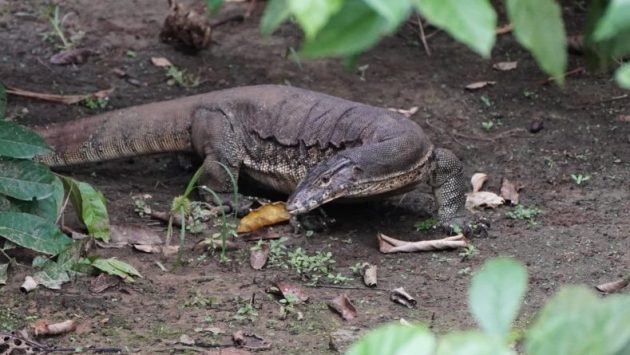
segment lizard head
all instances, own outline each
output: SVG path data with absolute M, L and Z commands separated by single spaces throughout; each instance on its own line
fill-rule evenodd
M 338 156 L 316 166 L 311 170 L 289 198 L 287 202 L 287 209 L 290 214 L 300 214 L 308 212 L 324 204 L 340 197 L 345 196 L 354 183 L 359 177 L 362 172 L 361 168 L 349 159 L 342 156 Z

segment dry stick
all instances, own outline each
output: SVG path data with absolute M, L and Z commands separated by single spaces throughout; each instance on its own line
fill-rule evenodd
M 432 129 L 443 135 L 447 135 L 448 136 L 455 142 L 465 147 L 466 147 L 466 144 L 463 143 L 458 140 L 452 135 L 447 132 L 444 131 L 444 130 L 433 125 L 429 122 L 429 119 L 426 119 L 426 124 Z
M 563 77 L 567 77 L 573 75 L 579 74 L 582 73 L 586 73 L 586 69 L 585 68 L 580 66 L 563 74 Z M 551 83 L 554 79 L 553 77 L 549 77 L 545 80 L 540 82 L 540 85 L 547 85 Z
M 105 98 L 109 96 L 114 89 L 113 88 L 102 90 L 92 93 L 81 95 L 60 95 L 34 92 L 13 87 L 6 86 L 6 93 L 13 95 L 36 99 L 53 102 L 68 104 L 74 104 L 79 102 L 85 99 L 94 98 Z
M 511 136 L 517 133 L 521 132 L 525 132 L 526 130 L 522 128 L 515 128 L 497 134 L 489 137 L 474 136 L 468 135 L 458 132 L 455 130 L 452 131 L 453 135 L 474 140 L 477 140 L 489 142 L 495 142 L 496 140 Z
M 318 284 L 316 285 L 305 285 L 306 287 L 313 288 L 321 288 L 340 289 L 353 290 L 374 291 L 385 292 L 389 292 L 389 290 L 384 289 L 380 288 L 362 287 L 347 286 L 335 285 L 326 285 Z
M 593 105 L 612 102 L 615 101 L 622 100 L 627 98 L 630 96 L 627 94 L 622 94 L 624 95 L 614 96 L 615 97 L 600 100 L 588 102 L 584 104 L 577 106 L 569 106 L 566 108 L 571 109 L 581 109 L 591 105 Z
M 431 56 L 431 52 L 429 47 L 427 41 L 424 31 L 424 30 L 420 16 L 416 13 L 416 17 L 418 22 L 419 34 L 420 39 L 426 52 L 427 56 Z

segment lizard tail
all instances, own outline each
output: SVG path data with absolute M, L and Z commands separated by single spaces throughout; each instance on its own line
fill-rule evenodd
M 175 102 L 161 102 L 122 109 L 79 120 L 52 124 L 45 126 L 34 127 L 35 131 L 41 135 L 54 150 L 51 154 L 37 157 L 38 160 L 52 167 L 102 161 L 154 153 L 185 151 L 192 151 L 190 131 L 191 127 L 191 111 L 181 108 L 195 106 L 183 104 L 180 99 Z

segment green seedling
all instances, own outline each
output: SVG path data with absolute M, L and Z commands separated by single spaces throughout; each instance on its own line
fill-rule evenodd
M 95 110 L 101 110 L 106 108 L 109 102 L 109 98 L 105 97 L 90 97 L 80 101 L 80 104 L 90 109 Z
M 237 300 L 237 304 L 239 304 L 239 308 L 238 308 L 236 313 L 232 318 L 239 321 L 249 321 L 253 323 L 258 315 L 258 313 L 254 306 L 252 302 L 250 301 L 243 302 L 242 300 Z
M 68 14 L 62 16 L 59 6 L 54 6 L 49 12 L 47 16 L 53 31 L 43 34 L 44 40 L 57 42 L 53 39 L 56 38 L 59 42 L 55 45 L 62 50 L 67 50 L 76 47 L 80 40 L 84 37 L 85 33 L 82 31 L 73 32 L 68 36 L 63 29 L 63 24 Z
M 433 228 L 437 225 L 437 221 L 433 218 L 429 218 L 422 221 L 418 222 L 414 224 L 414 228 L 418 231 L 427 231 Z
M 486 121 L 484 121 L 482 122 L 482 126 L 486 131 L 490 131 L 494 126 L 494 122 L 490 120 Z
M 193 88 L 199 86 L 201 83 L 199 76 L 189 73 L 183 69 L 179 69 L 172 65 L 167 68 L 166 76 L 170 79 L 166 82 L 170 85 L 177 85 L 184 88 Z
M 492 102 L 490 98 L 486 95 L 482 95 L 481 97 L 480 95 L 480 100 L 483 102 L 486 107 L 490 107 L 492 106 Z
M 591 179 L 591 176 L 589 175 L 584 175 L 580 174 L 574 175 L 576 174 L 571 174 L 571 178 L 575 184 L 580 185 L 585 182 Z
M 462 250 L 459 254 L 463 261 L 477 254 L 478 254 L 478 250 L 474 245 L 470 244 L 467 244 Z
M 535 220 L 536 217 L 541 214 L 542 211 L 540 209 L 533 207 L 528 208 L 521 205 L 517 205 L 513 210 L 506 213 L 506 216 L 511 219 L 520 220 L 525 220 L 529 222 L 530 226 L 534 226 L 538 223 Z

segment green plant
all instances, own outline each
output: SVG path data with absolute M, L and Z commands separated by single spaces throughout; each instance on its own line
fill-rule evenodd
M 511 211 L 506 212 L 506 216 L 511 219 L 533 221 L 542 211 L 535 207 L 525 207 L 522 205 L 518 205 Z
M 576 174 L 571 174 L 571 178 L 572 180 L 575 184 L 580 185 L 585 182 L 591 179 L 590 175 L 584 175 L 580 174 L 574 175 Z
M 422 221 L 414 223 L 414 228 L 418 231 L 427 231 L 433 228 L 437 225 L 437 221 L 433 218 L 428 218 Z
M 97 110 L 97 109 L 101 110 L 106 108 L 110 100 L 106 97 L 90 97 L 80 101 L 80 104 L 88 108 L 93 110 Z
M 630 350 L 630 296 L 622 294 L 601 299 L 591 289 L 581 286 L 565 286 L 549 300 L 528 328 L 523 330 L 513 330 L 512 326 L 525 295 L 527 287 L 527 272 L 521 264 L 507 257 L 488 261 L 472 278 L 468 301 L 470 310 L 480 329 L 461 331 L 452 331 L 438 337 L 423 325 L 403 326 L 396 323 L 382 326 L 364 336 L 349 349 L 348 355 L 394 354 L 398 355 L 425 354 L 517 354 L 513 347 L 518 343 L 522 344 L 523 353 L 531 355 L 562 354 L 583 354 L 616 355 L 627 354 Z
M 81 243 L 75 242 L 60 231 L 57 223 L 64 205 L 69 199 L 91 237 L 108 242 L 110 233 L 109 220 L 104 196 L 90 185 L 67 177 L 54 175 L 46 166 L 34 160 L 36 156 L 52 153 L 44 140 L 35 133 L 14 123 L 3 121 L 6 110 L 6 100 L 4 88 L 0 84 L 0 236 L 7 240 L 1 251 L 10 262 L 14 262 L 4 251 L 16 245 L 47 255 L 36 257 L 33 261 L 33 266 L 41 270 L 33 274 L 37 282 L 49 288 L 57 289 L 79 272 L 90 272 L 97 270 L 120 276 L 126 280 L 131 281 L 133 276 L 141 276 L 132 266 L 115 259 L 103 259 L 96 256 L 81 258 L 80 251 Z
M 480 99 L 482 102 L 486 107 L 490 107 L 492 106 L 492 102 L 490 98 L 486 95 L 482 95 L 481 94 Z
M 67 50 L 76 47 L 77 43 L 84 37 L 85 33 L 82 31 L 70 32 L 69 38 L 66 34 L 63 27 L 66 16 L 61 16 L 60 6 L 56 5 L 50 8 L 47 15 L 50 24 L 52 28 L 52 32 L 44 34 L 44 40 L 55 38 L 59 41 L 57 45 L 58 49 Z
M 487 120 L 482 122 L 482 126 L 486 131 L 490 131 L 494 126 L 494 122 L 490 120 Z
M 189 73 L 184 69 L 179 69 L 173 65 L 172 65 L 167 68 L 166 75 L 169 80 L 166 82 L 170 85 L 176 84 L 184 88 L 195 88 L 201 84 L 201 79 L 196 75 Z
M 485 58 L 489 58 L 496 39 L 497 13 L 490 0 L 400 0 L 390 1 L 368 0 L 269 0 L 260 23 L 262 35 L 269 36 L 285 21 L 294 20 L 304 32 L 304 41 L 299 53 L 301 57 L 344 57 L 346 64 L 353 65 L 360 53 L 376 45 L 382 37 L 395 33 L 401 24 L 405 23 L 412 12 L 417 12 L 431 24 L 441 29 Z M 550 75 L 562 85 L 567 64 L 567 38 L 562 17 L 562 7 L 554 0 L 504 0 L 502 4 L 516 40 L 531 53 L 541 69 Z M 618 63 L 619 59 L 630 52 L 630 41 L 626 40 L 630 32 L 630 4 L 623 0 L 592 0 L 588 6 L 584 34 L 584 45 L 593 63 L 604 68 L 612 63 Z M 623 88 L 630 89 L 630 62 L 620 66 L 615 75 L 616 82 Z M 209 9 L 212 14 L 223 4 L 223 0 L 206 0 Z
M 477 254 L 478 254 L 478 249 L 472 244 L 467 244 L 458 255 L 460 256 L 462 260 L 465 260 Z
M 235 320 L 242 321 L 246 320 L 252 322 L 255 320 L 258 315 L 258 313 L 253 304 L 252 300 L 244 301 L 240 299 L 237 299 L 237 304 L 238 308 L 235 315 L 233 317 Z

